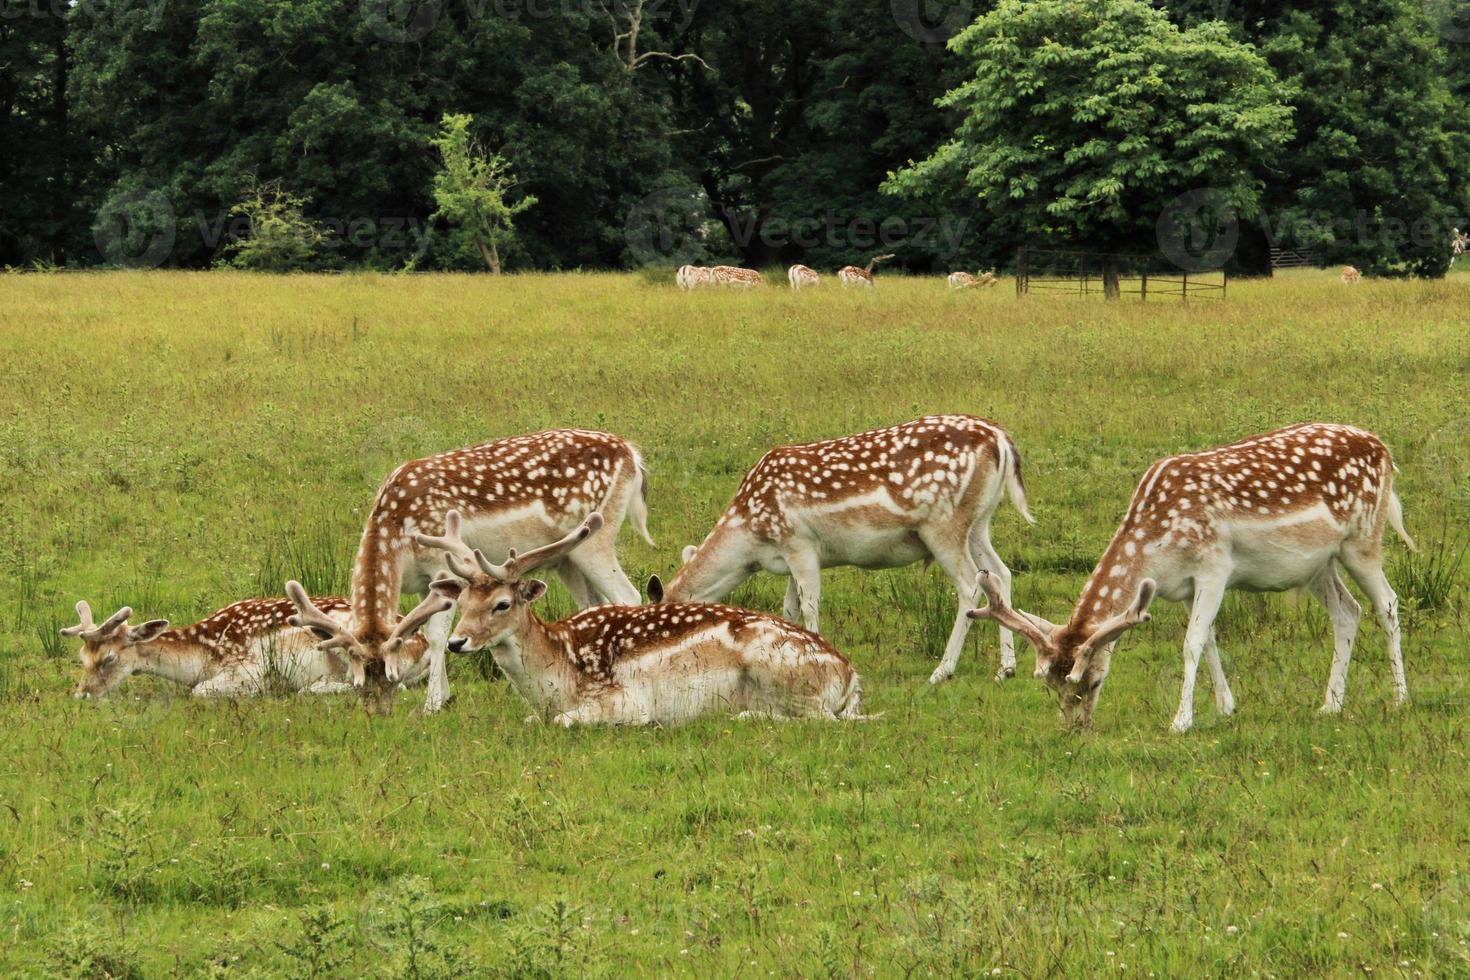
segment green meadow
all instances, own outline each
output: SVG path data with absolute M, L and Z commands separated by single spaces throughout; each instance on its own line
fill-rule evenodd
M 46 976 L 711 976 L 1470 975 L 1470 663 L 1466 657 L 1470 578 L 1470 277 L 1343 286 L 1329 271 L 1232 284 L 1225 301 L 1146 303 L 945 289 L 943 280 L 880 276 L 875 291 L 677 292 L 669 275 L 297 276 L 153 272 L 0 276 L 0 974 Z M 1023 608 L 1062 619 L 1151 460 L 1312 418 L 1373 429 L 1393 448 L 1414 555 L 1391 540 L 1387 573 L 1402 597 L 1411 705 L 1394 709 L 1382 631 L 1365 616 L 1341 717 L 1318 716 L 1332 653 L 1327 615 L 1306 595 L 1230 595 L 1218 625 L 1238 713 L 1221 721 L 1202 676 L 1193 733 L 1172 734 L 1186 610 L 1165 603 L 1121 644 L 1091 733 L 1065 733 L 1022 645 L 1017 679 L 997 685 L 995 628 L 978 623 L 955 679 L 935 689 L 925 682 L 947 635 L 956 600 L 938 569 L 824 575 L 823 631 L 864 673 L 867 724 L 706 721 L 683 728 L 555 730 L 521 723 L 527 709 L 483 659 L 452 659 L 450 709 L 424 717 L 422 689 L 403 693 L 393 717 L 368 718 L 351 697 L 195 702 L 164 682 L 135 677 L 104 702 L 74 702 L 77 644 L 59 637 L 76 600 L 185 624 L 241 597 L 280 594 L 288 576 L 319 593 L 342 592 L 367 505 L 383 476 L 402 460 L 544 427 L 601 427 L 637 442 L 649 463 L 652 549 L 625 529 L 622 561 L 636 582 L 675 569 L 681 545 L 701 540 L 749 466 L 770 446 L 842 435 L 934 412 L 973 412 L 1005 425 L 1023 456 L 1035 527 L 1003 504 L 993 534 Z M 760 576 L 730 601 L 779 614 L 785 580 Z M 556 584 L 543 611 L 565 615 L 573 604 Z

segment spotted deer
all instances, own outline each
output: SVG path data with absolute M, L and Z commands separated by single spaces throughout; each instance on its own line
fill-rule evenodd
M 795 264 L 788 269 L 788 279 L 792 289 L 799 290 L 805 287 L 819 285 L 820 278 L 817 272 L 809 267 L 799 264 Z
M 1346 284 L 1357 284 L 1361 279 L 1361 274 L 1359 270 L 1354 267 L 1349 265 L 1343 267 L 1340 273 L 1340 280 Z
M 354 679 L 370 710 L 389 710 L 393 687 L 416 662 L 419 647 L 394 640 L 401 593 L 410 592 L 429 600 L 433 578 L 446 567 L 440 550 L 417 539 L 416 535 L 439 532 L 460 533 L 476 548 L 531 548 L 559 538 L 596 510 L 607 517 L 607 527 L 555 568 L 580 607 L 602 602 L 638 603 L 641 596 L 619 566 L 614 539 L 626 515 L 647 542 L 646 475 L 639 452 L 622 438 L 602 432 L 566 429 L 512 437 L 405 463 L 386 477 L 368 516 L 352 570 L 351 623 L 343 635 L 330 637 L 333 646 L 347 652 Z M 447 608 L 423 625 L 429 664 L 425 711 L 439 711 L 450 697 L 444 646 L 452 622 Z M 462 515 L 463 528 L 447 528 L 451 509 Z
M 708 270 L 710 274 L 712 284 L 722 286 L 734 288 L 751 288 L 763 285 L 763 279 L 760 273 L 755 270 L 726 266 L 715 266 Z
M 873 257 L 864 269 L 851 265 L 842 267 L 838 272 L 838 279 L 843 286 L 861 286 L 872 287 L 874 283 L 874 269 L 879 262 L 895 258 L 893 253 Z
M 784 616 L 817 633 L 821 569 L 845 564 L 876 570 L 936 559 L 955 586 L 960 605 L 941 661 L 929 679 L 936 684 L 953 675 L 964 645 L 980 567 L 995 573 L 1008 596 L 1012 576 L 990 542 L 990 521 L 1006 494 L 1025 520 L 1034 523 L 1027 506 L 1019 455 L 1008 432 L 992 422 L 966 415 L 933 416 L 836 440 L 771 449 L 748 473 L 735 496 L 702 544 L 684 549 L 684 563 L 665 589 L 653 580 L 654 601 L 717 601 L 759 569 L 790 576 L 784 602 Z M 1015 675 L 1014 646 L 1009 627 L 1001 625 L 999 681 Z
M 1215 638 L 1214 622 L 1227 590 L 1280 591 L 1303 586 L 1324 605 L 1333 626 L 1335 651 L 1322 712 L 1337 713 L 1344 703 L 1347 673 L 1361 610 L 1338 574 L 1343 568 L 1368 597 L 1387 638 L 1396 702 L 1408 697 L 1401 653 L 1397 598 L 1382 570 L 1385 524 L 1413 548 L 1393 485 L 1395 469 L 1389 450 L 1375 434 L 1344 425 L 1304 423 L 1249 438 L 1220 448 L 1162 459 L 1146 472 L 1117 531 L 1084 587 L 1070 619 L 1061 626 L 1013 608 L 998 583 L 981 575 L 989 604 L 969 615 L 994 620 L 1023 635 L 1037 651 L 1036 675 L 1057 692 L 1064 726 L 1088 727 L 1109 667 L 1114 644 L 1126 630 L 1150 619 L 1148 607 L 1155 596 L 1192 603 L 1185 637 L 1181 700 L 1172 726 L 1183 733 L 1193 724 L 1193 695 L 1200 656 L 1208 662 L 1219 712 L 1228 717 L 1235 707 Z
M 1449 267 L 1452 268 L 1456 260 L 1470 249 L 1470 234 L 1462 233 L 1458 227 L 1453 227 L 1451 241 L 1451 257 Z
M 310 634 L 288 623 L 295 607 L 284 599 L 247 599 L 222 608 L 205 619 L 185 627 L 171 629 L 168 620 L 157 619 L 130 626 L 131 607 L 124 607 L 98 625 L 86 600 L 76 603 L 79 624 L 60 630 L 62 635 L 82 639 L 80 657 L 82 672 L 74 693 L 77 698 L 104 698 L 132 674 L 151 674 L 181 684 L 195 697 L 247 697 L 260 693 L 272 680 L 293 690 L 321 693 L 350 691 L 345 663 L 333 653 L 319 650 Z M 338 623 L 347 619 L 348 603 L 344 598 L 329 597 L 313 600 Z
M 572 535 L 522 555 L 512 550 L 504 563 L 496 566 L 453 534 L 424 540 L 443 550 L 455 579 L 439 579 L 432 588 L 441 596 L 458 602 L 461 617 L 448 649 L 459 653 L 486 649 L 536 713 L 528 721 L 549 717 L 556 724 L 676 724 L 714 713 L 785 718 L 861 719 L 861 680 L 846 658 L 818 635 L 769 616 L 719 605 L 696 603 L 640 606 L 599 605 L 552 624 L 542 621 L 531 607 L 547 587 L 528 574 L 560 560 L 598 532 L 603 519 L 593 512 Z
M 993 286 L 997 281 L 995 274 L 989 271 L 981 273 L 978 277 L 967 272 L 959 271 L 950 273 L 947 279 L 948 284 L 951 289 L 957 289 Z
M 692 265 L 684 265 L 676 272 L 676 283 L 682 290 L 690 290 L 699 286 L 712 284 L 713 279 L 711 269 Z

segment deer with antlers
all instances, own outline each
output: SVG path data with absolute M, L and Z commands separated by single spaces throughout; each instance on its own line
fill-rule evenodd
M 543 622 L 531 608 L 547 587 L 529 573 L 564 561 L 602 527 L 602 516 L 593 512 L 571 535 L 521 555 L 512 550 L 504 563 L 497 566 L 454 534 L 418 538 L 421 544 L 442 550 L 455 577 L 436 580 L 431 590 L 444 601 L 458 602 L 461 619 L 448 647 L 456 653 L 486 649 L 537 715 L 564 727 L 580 724 L 676 724 L 714 713 L 785 718 L 861 719 L 861 680 L 847 659 L 819 636 L 770 616 L 718 605 L 690 603 L 653 606 L 599 606 L 554 623 Z
M 800 264 L 793 264 L 788 271 L 788 279 L 792 290 L 799 290 L 806 287 L 819 285 L 820 281 L 819 275 L 813 268 Z
M 1256 436 L 1217 449 L 1166 458 L 1147 470 L 1115 535 L 1083 589 L 1070 620 L 1060 625 L 1012 608 L 999 583 L 981 575 L 989 604 L 969 615 L 995 620 L 1025 637 L 1037 652 L 1036 674 L 1058 693 L 1063 725 L 1087 728 L 1109 668 L 1114 644 L 1125 631 L 1150 619 L 1149 606 L 1155 596 L 1192 603 L 1185 638 L 1182 693 L 1172 727 L 1182 733 L 1192 727 L 1194 690 L 1199 660 L 1207 659 L 1219 712 L 1228 717 L 1236 708 L 1216 646 L 1214 622 L 1227 590 L 1280 591 L 1303 586 L 1323 604 L 1333 625 L 1335 651 L 1322 712 L 1337 713 L 1344 704 L 1348 668 L 1361 610 L 1337 572 L 1343 568 L 1366 594 L 1386 635 L 1397 703 L 1408 699 L 1401 649 L 1397 598 L 1383 571 L 1383 536 L 1389 526 L 1412 548 L 1393 483 L 1395 468 L 1388 448 L 1374 434 L 1345 425 L 1304 423 Z
M 977 276 L 963 271 L 949 273 L 947 280 L 950 289 L 960 289 L 993 286 L 997 281 L 994 272 L 986 271 Z
M 838 279 L 843 286 L 861 286 L 872 287 L 874 283 L 874 271 L 878 263 L 894 258 L 893 253 L 874 256 L 863 269 L 852 265 L 842 267 L 838 272 Z
M 439 711 L 449 698 L 445 644 L 451 625 L 448 606 L 436 601 L 431 586 L 436 575 L 445 570 L 443 551 L 418 537 L 440 528 L 483 549 L 531 548 L 560 538 L 595 510 L 608 518 L 606 528 L 554 567 L 581 608 L 600 602 L 637 603 L 642 598 L 618 564 L 614 537 L 626 516 L 647 542 L 646 473 L 639 452 L 622 438 L 603 432 L 566 429 L 513 437 L 406 463 L 387 476 L 368 516 L 352 571 L 350 625 L 334 627 L 310 615 L 299 588 L 291 594 L 304 620 L 330 649 L 343 651 L 369 710 L 389 710 L 394 686 L 414 664 L 419 647 L 406 641 L 422 627 L 429 661 L 425 711 Z M 398 620 L 401 593 L 418 592 L 423 600 L 411 616 Z M 432 605 L 438 608 L 408 629 L 409 621 Z M 463 527 L 449 525 L 451 510 L 462 516 Z
M 1451 241 L 1451 256 L 1449 268 L 1453 268 L 1457 259 L 1470 249 L 1470 234 L 1462 233 L 1458 227 L 1453 227 Z
M 684 563 L 664 590 L 655 577 L 649 588 L 654 601 L 717 601 L 759 569 L 789 576 L 784 615 L 817 633 L 821 569 L 845 564 L 872 569 L 902 566 L 935 559 L 954 583 L 961 603 L 941 661 L 929 679 L 936 684 L 954 674 L 966 638 L 979 568 L 993 572 L 1008 595 L 1012 576 L 990 542 L 990 520 L 1007 493 L 1019 513 L 1030 523 L 1019 455 L 1009 434 L 997 424 L 965 414 L 929 417 L 844 438 L 771 450 L 749 471 L 731 503 L 702 544 L 684 549 Z M 1014 675 L 1014 646 L 1009 627 L 1000 628 L 1001 655 L 997 681 Z
M 152 674 L 186 686 L 194 697 L 247 697 L 260 693 L 273 678 L 290 689 L 320 694 L 350 691 L 345 663 L 332 652 L 319 650 L 310 634 L 288 623 L 295 607 L 284 599 L 252 599 L 234 603 L 189 626 L 171 629 L 168 620 L 157 619 L 130 626 L 131 607 L 122 608 L 98 625 L 86 600 L 76 603 L 79 624 L 60 630 L 63 636 L 81 638 L 81 674 L 74 693 L 77 698 L 104 698 L 132 674 Z M 347 619 L 348 602 L 340 597 L 314 599 L 326 616 L 339 624 Z

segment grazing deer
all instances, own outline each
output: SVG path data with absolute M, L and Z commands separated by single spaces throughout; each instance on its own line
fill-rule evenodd
M 819 636 L 772 617 L 719 605 L 598 606 L 552 624 L 541 621 L 531 606 L 547 589 L 543 582 L 526 577 L 535 569 L 560 562 L 601 528 L 602 516 L 593 512 L 572 535 L 519 556 L 513 549 L 503 565 L 495 565 L 453 533 L 420 541 L 444 551 L 449 568 L 460 580 L 441 578 L 431 587 L 441 598 L 457 601 L 462 616 L 448 647 L 457 653 L 489 649 L 498 665 L 538 715 L 560 724 L 676 724 L 716 712 L 789 718 L 861 719 L 861 681 L 848 660 Z
M 1361 272 L 1354 267 L 1349 265 L 1342 268 L 1340 275 L 1340 280 L 1346 284 L 1357 284 L 1361 279 Z
M 1462 232 L 1455 226 L 1452 230 L 1451 245 L 1451 257 L 1449 268 L 1452 268 L 1457 259 L 1470 249 L 1470 236 Z
M 751 288 L 763 285 L 763 279 L 760 273 L 755 270 L 726 266 L 717 266 L 708 270 L 711 276 L 711 282 L 716 285 L 735 288 Z
M 352 571 L 350 642 L 336 643 L 349 654 L 354 678 L 370 708 L 388 708 L 393 686 L 415 661 L 416 646 L 393 642 L 401 592 L 413 592 L 429 599 L 432 580 L 444 567 L 441 551 L 414 536 L 443 528 L 456 535 L 462 530 L 447 526 L 451 509 L 463 515 L 463 536 L 477 548 L 531 548 L 561 537 L 595 510 L 607 516 L 609 525 L 556 569 L 580 607 L 600 602 L 638 603 L 641 596 L 618 564 L 614 539 L 626 515 L 647 541 L 646 473 L 639 452 L 625 440 L 603 432 L 567 429 L 517 436 L 405 463 L 386 477 L 367 519 Z M 425 711 L 440 710 L 449 698 L 445 645 L 452 619 L 447 614 L 427 623 L 428 686 Z
M 95 624 L 88 602 L 77 602 L 78 624 L 61 630 L 61 635 L 80 638 L 82 674 L 75 689 L 76 698 L 103 698 L 132 674 L 152 674 L 185 685 L 195 697 L 246 697 L 261 693 L 273 676 L 290 689 L 315 693 L 350 691 L 345 663 L 331 653 L 318 650 L 311 635 L 289 624 L 293 604 L 283 599 L 253 599 L 236 602 L 189 626 L 171 629 L 168 620 L 155 619 L 130 627 L 131 608 L 125 606 L 99 625 Z M 339 622 L 346 619 L 349 605 L 345 599 L 333 597 L 314 600 Z
M 684 265 L 676 272 L 676 283 L 682 290 L 690 290 L 703 285 L 711 285 L 713 280 L 711 269 L 692 265 Z
M 790 576 L 784 604 L 784 616 L 817 633 L 821 569 L 845 564 L 876 570 L 936 559 L 956 587 L 960 604 L 943 658 L 929 680 L 937 684 L 953 674 L 965 642 L 979 567 L 994 572 L 1008 595 L 1012 576 L 990 543 L 989 522 L 1006 493 L 1025 520 L 1034 524 L 1027 507 L 1019 456 L 1009 435 L 998 425 L 970 415 L 932 416 L 844 438 L 771 450 L 748 472 L 735 497 L 703 543 L 684 549 L 684 564 L 653 601 L 717 601 L 759 569 Z M 1014 644 L 1008 627 L 1000 628 L 1001 661 L 997 681 L 1014 675 Z
M 982 287 L 993 285 L 998 281 L 994 273 L 989 271 L 981 273 L 978 277 L 967 272 L 960 271 L 950 273 L 947 279 L 948 284 L 951 289 Z
M 874 269 L 879 262 L 894 258 L 894 254 L 890 253 L 873 257 L 864 269 L 850 265 L 842 267 L 838 272 L 839 281 L 844 286 L 861 286 L 872 287 L 874 283 Z
M 795 264 L 788 269 L 788 277 L 791 289 L 798 290 L 808 286 L 817 286 L 821 279 L 816 271 L 802 264 Z
M 1036 674 L 1058 693 L 1063 725 L 1087 728 L 1109 668 L 1114 642 L 1130 627 L 1149 620 L 1148 606 L 1155 596 L 1192 603 L 1184 646 L 1183 687 L 1173 727 L 1182 733 L 1192 726 L 1194 688 L 1200 656 L 1206 657 L 1220 714 L 1230 716 L 1236 706 L 1222 667 L 1213 624 L 1227 590 L 1278 591 L 1304 586 L 1325 605 L 1334 631 L 1335 653 L 1322 712 L 1337 713 L 1344 703 L 1347 672 L 1361 610 L 1337 573 L 1343 567 L 1368 597 L 1387 636 L 1396 702 L 1408 699 L 1400 645 L 1397 598 L 1382 570 L 1385 524 L 1413 548 L 1403 525 L 1402 507 L 1393 487 L 1395 468 L 1388 449 L 1374 434 L 1344 425 L 1306 423 L 1249 438 L 1220 448 L 1167 458 L 1152 465 L 1139 484 L 1123 520 L 1084 588 L 1069 622 L 1061 626 L 1013 608 L 997 583 L 981 577 L 990 605 L 970 612 L 971 617 L 992 619 L 1023 635 L 1037 651 Z

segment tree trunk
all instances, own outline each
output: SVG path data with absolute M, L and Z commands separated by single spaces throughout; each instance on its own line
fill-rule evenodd
M 490 257 L 492 274 L 497 275 L 501 274 L 501 264 L 497 246 L 492 238 L 490 245 Z
M 1105 299 L 1116 299 L 1120 297 L 1119 274 L 1116 256 L 1109 254 L 1102 261 L 1102 272 Z
M 477 234 L 474 239 L 477 247 L 488 269 L 494 274 L 499 274 L 499 267 L 498 256 L 492 253 L 485 240 Z

